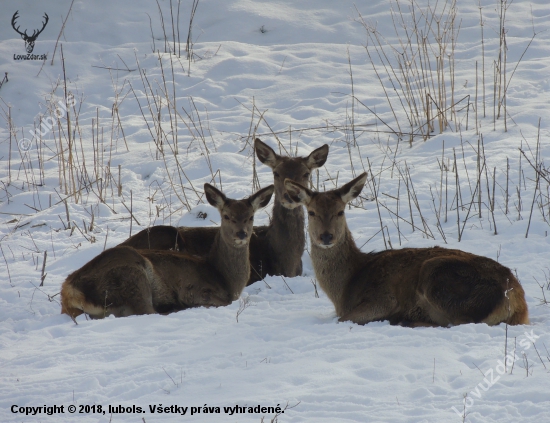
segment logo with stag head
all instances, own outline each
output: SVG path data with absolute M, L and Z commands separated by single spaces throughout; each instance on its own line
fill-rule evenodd
M 21 36 L 25 43 L 25 47 L 28 54 L 31 54 L 33 51 L 37 37 L 42 33 L 46 26 L 49 20 L 48 14 L 44 13 L 44 21 L 42 24 L 42 28 L 33 30 L 32 36 L 27 33 L 27 29 L 23 32 L 20 31 L 20 26 L 16 26 L 18 22 L 16 22 L 19 17 L 18 11 L 16 11 L 13 16 L 11 22 L 12 26 L 17 33 Z

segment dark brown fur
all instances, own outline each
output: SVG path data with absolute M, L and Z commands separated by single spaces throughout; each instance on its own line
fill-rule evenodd
M 223 306 L 231 303 L 229 292 L 221 275 L 213 268 L 205 265 L 205 259 L 201 260 L 175 252 L 167 251 L 143 250 L 139 251 L 127 246 L 123 246 L 107 250 L 70 275 L 62 286 L 62 312 L 75 317 L 84 312 L 95 318 L 101 318 L 113 314 L 117 317 L 133 315 L 171 312 L 197 306 Z M 180 271 L 185 267 L 185 274 Z
M 249 278 L 249 241 L 252 230 L 253 215 L 259 208 L 267 205 L 273 192 L 273 186 L 262 189 L 248 199 L 240 200 L 227 199 L 221 192 L 205 183 L 205 191 L 208 201 L 220 211 L 222 222 L 209 251 L 205 257 L 192 256 L 175 251 L 159 250 L 137 250 L 129 246 L 119 246 L 105 251 L 78 270 L 68 276 L 61 289 L 62 312 L 74 317 L 85 312 L 95 319 L 111 314 L 119 317 L 137 314 L 165 313 L 191 307 L 227 305 L 239 297 Z
M 178 228 L 166 225 L 160 225 L 151 227 L 145 229 L 132 236 L 118 246 L 129 246 L 137 249 L 164 250 L 184 251 L 185 247 L 185 243 L 179 234 Z M 210 249 L 208 248 L 202 255 L 206 255 Z M 214 238 L 212 238 L 211 243 L 213 242 Z
M 248 285 L 262 279 L 267 275 L 280 275 L 291 277 L 301 275 L 302 271 L 301 257 L 305 248 L 304 221 L 303 208 L 289 198 L 284 187 L 284 180 L 288 178 L 304 185 L 308 183 L 310 172 L 324 164 L 328 155 L 328 144 L 318 148 L 307 157 L 286 157 L 277 155 L 272 149 L 257 138 L 255 144 L 256 155 L 261 162 L 272 168 L 274 176 L 275 196 L 271 223 L 267 226 L 255 226 L 250 242 L 250 254 L 251 272 Z M 218 229 L 217 227 L 200 228 L 194 227 L 186 227 L 156 226 L 140 232 L 121 244 L 141 249 L 151 248 L 164 249 L 174 249 L 176 245 L 179 250 L 191 254 L 206 255 L 211 247 Z
M 491 259 L 462 251 L 437 247 L 429 248 L 409 248 L 365 254 L 358 249 L 347 226 L 344 211 L 347 203 L 358 196 L 366 180 L 366 173 L 338 189 L 322 193 L 315 193 L 292 181 L 286 181 L 285 185 L 294 200 L 306 205 L 309 215 L 309 231 L 311 242 L 311 255 L 315 273 L 321 287 L 334 304 L 340 321 L 351 321 L 362 324 L 378 320 L 388 320 L 392 323 L 415 326 L 426 325 L 446 326 L 467 323 L 484 323 L 495 325 L 504 322 L 511 324 L 528 324 L 528 310 L 521 285 L 508 268 Z

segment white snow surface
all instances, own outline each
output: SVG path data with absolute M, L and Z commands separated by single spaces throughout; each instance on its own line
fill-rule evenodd
M 455 56 L 455 101 L 470 94 L 469 128 L 465 108 L 442 134 L 437 127 L 429 139 L 398 140 L 381 122 L 396 123 L 385 96 L 396 96 L 392 89 L 382 90 L 376 70 L 389 88 L 379 57 L 374 70 L 365 47 L 369 39 L 358 14 L 390 44 L 399 47 L 391 11 L 398 15 L 398 3 L 381 0 L 365 2 L 317 0 L 200 0 L 191 31 L 195 58 L 189 66 L 184 50 L 192 1 L 180 2 L 181 59 L 172 55 L 173 78 L 156 1 L 75 1 L 56 50 L 53 66 L 50 62 L 70 1 L 3 0 L 0 30 L 0 80 L 7 71 L 9 80 L 0 89 L 0 247 L 0 422 L 259 422 L 421 422 L 550 422 L 550 309 L 540 301 L 548 292 L 550 241 L 548 183 L 543 177 L 536 192 L 536 172 L 519 150 L 543 168 L 549 149 L 550 4 L 545 0 L 516 0 L 507 7 L 507 118 L 493 122 L 493 62 L 498 59 L 499 25 L 497 1 L 458 2 Z M 172 314 L 89 320 L 60 314 L 58 290 L 68 274 L 133 233 L 154 224 L 218 225 L 217 211 L 202 201 L 202 184 L 214 180 L 230 198 L 240 198 L 252 192 L 252 132 L 279 152 L 278 138 L 285 149 L 301 156 L 326 143 L 331 146 L 328 161 L 311 182 L 321 190 L 339 186 L 371 166 L 380 205 L 380 218 L 371 177 L 363 192 L 364 202 L 346 211 L 348 224 L 362 251 L 439 245 L 487 256 L 515 270 L 525 290 L 532 324 L 513 327 L 470 324 L 447 328 L 409 328 L 389 325 L 388 321 L 360 325 L 338 322 L 331 302 L 321 290 L 316 298 L 312 265 L 307 250 L 303 255 L 304 275 L 293 278 L 269 277 L 245 289 L 240 300 L 227 307 L 191 309 Z M 79 133 L 74 134 L 78 154 L 84 154 L 91 182 L 97 129 L 103 134 L 103 167 L 109 160 L 113 177 L 102 204 L 96 186 L 82 190 L 77 204 L 71 196 L 66 204 L 74 230 L 66 229 L 67 214 L 63 200 L 72 192 L 59 184 L 58 157 L 59 128 L 55 126 L 26 152 L 16 147 L 53 103 L 63 99 L 62 45 L 67 88 L 77 99 Z M 188 179 L 180 180 L 173 153 L 159 159 L 152 137 L 155 132 L 138 63 L 156 94 L 162 94 L 164 73 L 170 98 L 177 97 L 178 161 Z M 462 228 L 477 180 L 476 61 L 478 68 L 478 131 L 483 137 L 487 174 L 481 174 L 482 215 L 472 206 L 459 243 L 457 224 L 453 148 L 456 153 L 464 209 L 459 209 Z M 48 53 L 47 61 L 14 61 L 14 55 L 24 54 L 24 43 L 11 26 L 11 18 L 18 9 L 21 28 L 39 28 L 45 11 L 50 21 L 35 43 L 34 54 Z M 224 406 L 289 406 L 285 413 L 225 413 Z M 178 1 L 159 0 L 169 43 L 173 43 L 170 6 L 176 11 Z M 64 406 L 64 413 L 23 415 L 24 407 Z M 409 201 L 403 173 L 407 164 L 419 206 Z M 272 183 L 272 171 L 255 160 L 261 186 Z M 154 405 L 189 407 L 186 413 L 151 413 Z M 171 144 L 170 116 L 164 98 L 161 121 Z M 144 413 L 108 413 L 108 406 L 141 407 Z M 513 367 L 503 368 L 506 339 L 508 353 L 517 358 Z M 494 222 L 488 206 L 495 171 Z M 507 158 L 509 162 L 509 211 L 505 214 Z M 255 219 L 259 225 L 268 223 L 271 205 Z M 112 105 L 117 104 L 124 135 L 117 128 Z M 417 11 L 436 7 L 435 2 L 418 1 Z M 39 287 L 45 250 L 47 254 L 44 284 Z M 78 413 L 94 405 L 106 413 Z M 121 165 L 122 197 L 115 192 Z M 44 157 L 43 176 L 38 165 L 39 146 Z M 410 2 L 401 2 L 403 13 L 409 17 Z M 220 407 L 220 413 L 205 412 L 204 406 Z M 350 125 L 352 114 L 357 127 L 354 140 Z M 486 82 L 486 94 L 481 91 L 482 67 Z M 403 128 L 407 117 L 395 110 Z M 482 116 L 482 98 L 486 99 L 486 117 Z M 481 43 L 480 4 L 484 22 Z M 440 171 L 441 156 L 449 171 Z M 236 318 L 244 301 L 250 305 Z M 8 114 L 15 129 L 10 137 Z M 207 213 L 208 219 L 196 219 L 199 212 Z M 181 204 L 184 191 L 190 207 Z M 410 203 L 416 229 L 411 228 Z M 351 65 L 355 98 L 352 102 Z M 195 136 L 202 130 L 204 142 Z M 94 228 L 89 230 L 93 210 Z

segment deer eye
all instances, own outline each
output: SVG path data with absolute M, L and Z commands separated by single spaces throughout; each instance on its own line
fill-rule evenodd
M 274 176 L 275 178 L 279 178 L 280 175 L 278 174 L 279 173 L 274 171 Z
M 249 221 L 254 221 L 254 216 L 251 216 L 249 219 Z
M 344 215 L 344 211 L 340 211 L 339 213 L 338 211 L 338 216 L 343 216 Z
M 310 174 L 308 171 L 307 173 L 305 173 L 303 177 L 306 178 L 307 178 L 311 175 Z
M 230 220 L 230 219 L 228 215 L 224 215 L 224 219 L 226 220 Z
M 311 211 L 308 212 L 309 216 L 315 216 L 315 212 Z

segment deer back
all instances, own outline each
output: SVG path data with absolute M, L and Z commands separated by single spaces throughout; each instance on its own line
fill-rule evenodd
M 150 227 L 145 229 L 132 236 L 118 246 L 129 246 L 137 249 L 150 250 L 170 250 L 181 251 L 185 250 L 185 244 L 179 233 L 178 229 L 172 226 L 161 225 Z M 208 253 L 211 243 L 206 251 Z M 189 253 L 196 254 L 196 253 L 189 251 Z
M 219 227 L 177 227 L 160 225 L 145 229 L 134 235 L 118 246 L 129 246 L 137 249 L 150 250 L 173 250 L 192 255 L 207 256 L 214 243 L 216 236 L 219 231 Z M 250 241 L 250 260 L 251 272 L 248 285 L 262 279 L 267 275 L 272 273 L 270 266 L 271 262 L 269 258 L 269 250 L 266 237 L 268 226 L 254 226 L 253 232 Z

